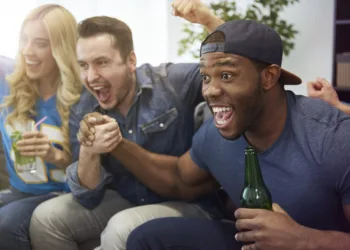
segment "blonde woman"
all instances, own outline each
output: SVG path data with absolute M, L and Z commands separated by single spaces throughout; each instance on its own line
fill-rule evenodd
M 42 202 L 54 196 L 58 192 L 68 191 L 65 180 L 65 169 L 71 162 L 71 155 L 69 145 L 69 134 L 68 130 L 69 108 L 79 99 L 82 88 L 79 77 L 79 69 L 76 63 L 76 57 L 77 23 L 71 13 L 61 6 L 48 4 L 40 6 L 31 11 L 24 21 L 20 33 L 19 51 L 14 69 L 1 83 L 0 93 L 2 102 L 1 107 L 2 111 L 0 126 L 10 182 L 10 189 L 0 192 L 0 249 L 31 249 L 27 231 L 28 231 L 31 215 L 36 206 Z M 22 135 L 18 142 L 12 145 L 15 133 Z M 11 61 L 3 67 L 5 71 L 11 71 Z M 39 121 L 44 121 L 34 129 L 33 125 Z M 26 164 L 24 164 L 23 157 L 25 157 Z M 19 157 L 23 158 L 20 163 Z

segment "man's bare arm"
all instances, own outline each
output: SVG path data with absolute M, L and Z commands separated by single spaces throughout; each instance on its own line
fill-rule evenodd
M 101 173 L 100 155 L 96 155 L 92 154 L 91 153 L 86 151 L 84 146 L 81 146 L 80 150 L 78 168 L 78 176 L 81 186 L 82 186 L 88 189 L 94 189 L 97 187 L 101 180 L 100 171 Z
M 350 106 L 347 104 L 345 104 L 341 102 L 339 102 L 338 105 L 334 106 L 343 112 L 349 115 L 350 115 Z
M 182 157 L 178 157 L 156 154 L 146 150 L 134 143 L 123 138 L 122 142 L 110 153 L 117 159 L 132 173 L 142 182 L 153 191 L 163 196 L 175 198 L 179 198 L 188 200 L 192 200 L 204 194 L 210 193 L 219 188 L 219 186 L 212 176 L 207 172 L 196 165 L 192 160 L 189 152 L 185 153 Z

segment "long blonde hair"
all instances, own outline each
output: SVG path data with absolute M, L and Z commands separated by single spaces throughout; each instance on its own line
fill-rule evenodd
M 66 9 L 60 5 L 50 4 L 46 4 L 33 9 L 25 19 L 22 24 L 21 33 L 27 21 L 40 20 L 48 32 L 53 56 L 56 62 L 59 72 L 56 82 L 57 86 L 57 109 L 60 115 L 62 123 L 61 127 L 64 139 L 63 150 L 71 154 L 69 144 L 69 129 L 68 124 L 70 107 L 79 100 L 82 89 L 82 85 L 79 75 L 79 69 L 76 56 L 77 28 L 77 23 L 73 15 Z M 10 90 L 9 96 L 4 99 L 4 103 L 0 107 L 3 108 L 11 108 L 11 112 L 7 117 L 6 122 L 12 125 L 15 120 L 19 122 L 25 122 L 30 119 L 30 116 L 36 115 L 35 105 L 39 95 L 38 87 L 34 80 L 31 80 L 27 77 L 25 69 L 25 60 L 19 48 L 14 72 L 6 77 Z

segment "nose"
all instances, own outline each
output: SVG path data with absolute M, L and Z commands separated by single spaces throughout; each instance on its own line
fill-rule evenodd
M 30 56 L 34 54 L 32 48 L 32 43 L 29 41 L 25 43 L 22 48 L 22 54 L 25 56 Z
M 206 98 L 212 98 L 220 96 L 222 93 L 223 92 L 222 89 L 219 84 L 211 83 L 207 83 L 209 84 L 203 84 L 202 91 L 203 96 Z
M 93 67 L 89 67 L 87 71 L 87 80 L 89 83 L 93 82 L 99 78 L 99 76 L 97 72 Z

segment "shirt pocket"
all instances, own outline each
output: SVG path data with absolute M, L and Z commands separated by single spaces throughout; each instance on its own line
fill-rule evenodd
M 141 128 L 142 132 L 147 134 L 150 133 L 161 132 L 167 130 L 172 123 L 176 120 L 178 116 L 178 112 L 176 108 L 173 108 L 158 116 L 149 122 L 146 123 L 141 126 Z

